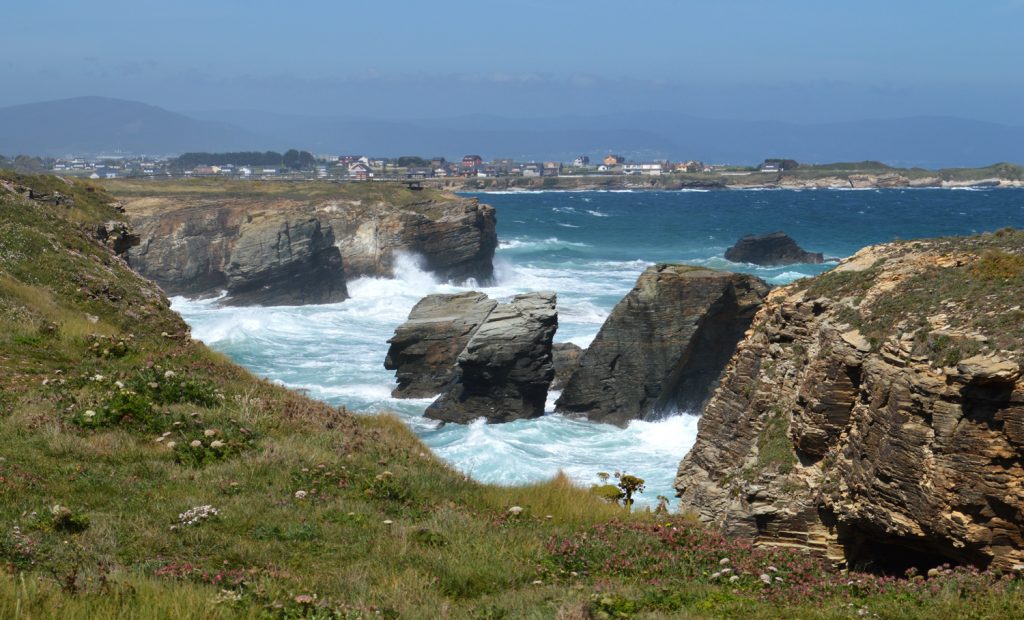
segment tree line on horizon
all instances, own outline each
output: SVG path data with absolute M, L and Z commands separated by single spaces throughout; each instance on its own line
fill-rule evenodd
M 263 152 L 253 151 L 228 152 L 220 153 L 198 152 L 184 153 L 173 160 L 173 166 L 182 169 L 191 169 L 197 166 L 229 165 L 236 166 L 269 166 L 290 168 L 295 170 L 310 169 L 315 165 L 316 159 L 310 152 L 291 149 L 283 153 L 268 151 Z

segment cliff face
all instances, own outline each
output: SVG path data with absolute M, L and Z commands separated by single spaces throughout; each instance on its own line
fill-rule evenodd
M 768 290 L 767 285 L 756 277 L 684 265 L 660 264 L 648 268 L 639 278 L 634 288 L 615 307 L 590 346 L 583 352 L 556 405 L 558 411 L 585 415 L 592 420 L 624 425 L 633 420 L 676 409 L 700 410 Z
M 432 191 L 423 196 L 403 188 L 355 188 L 329 185 L 307 193 L 274 191 L 255 184 L 225 184 L 193 186 L 187 184 L 111 187 L 120 197 L 141 243 L 129 251 L 129 262 L 137 271 L 160 284 L 169 294 L 208 295 L 226 287 L 232 294 L 262 290 L 269 303 L 321 303 L 345 298 L 343 281 L 364 276 L 392 277 L 396 256 L 403 252 L 421 256 L 424 267 L 444 279 L 486 281 L 493 276 L 492 258 L 497 244 L 494 209 L 475 200 Z
M 728 366 L 719 387 L 704 412 L 694 449 L 681 462 L 675 485 L 683 505 L 734 534 L 752 537 L 761 544 L 802 547 L 827 556 L 837 563 L 895 571 L 950 562 L 1009 568 L 1024 562 L 1024 383 L 1020 378 L 1024 348 L 1024 233 L 1004 231 L 979 237 L 890 244 L 864 249 L 825 275 L 773 291 Z

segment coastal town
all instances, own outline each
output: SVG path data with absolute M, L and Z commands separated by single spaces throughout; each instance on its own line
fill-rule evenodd
M 457 160 L 449 160 L 444 157 L 423 158 L 414 156 L 388 158 L 359 155 L 313 155 L 307 152 L 290 150 L 282 155 L 274 152 L 232 153 L 188 153 L 175 157 L 153 157 L 126 155 L 79 156 L 41 159 L 21 156 L 15 159 L 0 160 L 0 167 L 22 167 L 35 171 L 97 179 L 140 178 L 191 178 L 214 177 L 239 179 L 363 181 L 459 178 L 495 178 L 510 177 L 529 178 L 600 175 L 641 176 L 659 176 L 677 173 L 726 173 L 779 172 L 787 168 L 786 160 L 766 160 L 758 166 L 739 166 L 707 163 L 694 159 L 683 161 L 632 161 L 620 155 L 610 153 L 593 158 L 582 153 L 570 162 L 499 159 L 486 160 L 479 154 L 468 154 Z

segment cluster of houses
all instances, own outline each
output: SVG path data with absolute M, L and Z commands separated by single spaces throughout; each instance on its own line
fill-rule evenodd
M 176 166 L 173 158 L 123 157 L 104 157 L 92 161 L 79 157 L 53 160 L 52 170 L 59 174 L 73 174 L 98 179 L 169 176 L 186 177 L 224 177 L 248 179 L 312 179 L 357 181 L 461 177 L 494 178 L 499 177 L 548 177 L 602 174 L 658 176 L 677 172 L 708 173 L 723 171 L 726 167 L 708 165 L 696 160 L 680 162 L 658 161 L 633 162 L 620 155 L 610 154 L 594 161 L 587 155 L 579 155 L 570 164 L 555 161 L 525 162 L 508 159 L 484 160 L 480 155 L 471 154 L 454 161 L 448 161 L 444 157 L 388 159 L 354 155 L 328 155 L 316 157 L 315 164 L 302 170 L 262 165 L 200 165 L 184 170 Z M 758 168 L 746 168 L 751 171 L 777 172 L 782 169 L 777 160 L 767 160 Z
M 470 154 L 455 162 L 449 162 L 444 158 L 433 158 L 427 166 L 398 169 L 393 167 L 389 175 L 388 162 L 384 160 L 371 160 L 367 157 L 341 156 L 337 158 L 336 165 L 345 167 L 346 175 L 350 180 L 363 181 L 378 178 L 392 178 L 400 174 L 408 179 L 463 177 L 493 178 L 500 177 L 553 177 L 568 174 L 581 175 L 594 173 L 656 176 L 673 172 L 713 172 L 716 168 L 695 160 L 673 163 L 667 161 L 634 163 L 628 162 L 621 155 L 609 154 L 594 166 L 589 156 L 581 155 L 575 158 L 570 167 L 556 161 L 532 162 L 521 162 L 510 159 L 497 159 L 486 163 L 480 155 Z

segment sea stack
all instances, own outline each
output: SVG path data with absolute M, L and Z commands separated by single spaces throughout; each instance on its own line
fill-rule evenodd
M 824 262 L 823 254 L 807 252 L 798 246 L 795 241 L 783 232 L 779 231 L 760 235 L 748 235 L 737 241 L 735 245 L 726 250 L 724 255 L 727 260 L 738 263 L 748 263 L 764 266 L 779 266 L 804 263 L 819 264 Z
M 489 422 L 504 422 L 543 415 L 548 389 L 554 376 L 552 357 L 552 339 L 557 328 L 556 295 L 552 292 L 536 292 L 516 296 L 511 302 L 498 304 L 474 333 L 463 351 L 458 355 L 455 375 L 447 389 L 426 411 L 426 417 L 450 422 L 467 423 L 482 417 Z
M 645 270 L 632 290 L 616 305 L 589 348 L 583 354 L 555 406 L 558 412 L 583 415 L 592 420 L 625 426 L 631 420 L 652 417 L 674 410 L 699 411 L 710 396 L 719 376 L 748 327 L 768 290 L 768 286 L 756 277 L 679 264 L 658 264 Z

